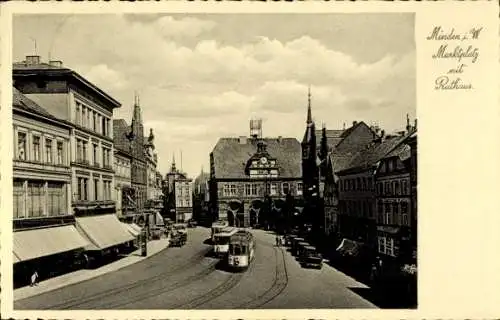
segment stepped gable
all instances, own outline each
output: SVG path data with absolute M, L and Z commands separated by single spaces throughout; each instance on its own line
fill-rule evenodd
M 215 168 L 215 177 L 218 179 L 245 179 L 249 177 L 245 174 L 245 169 L 247 162 L 257 151 L 257 141 L 248 137 L 246 143 L 241 143 L 240 138 L 220 138 L 213 150 L 213 156 Z M 280 178 L 297 178 L 302 176 L 301 159 L 301 146 L 298 140 L 294 138 L 264 138 L 260 140 L 265 142 L 267 146 L 267 151 L 272 158 L 276 158 Z
M 54 120 L 63 121 L 63 120 L 57 118 L 51 114 L 32 100 L 27 97 L 14 87 L 13 88 L 13 100 L 12 104 L 14 108 L 34 113 Z
M 128 152 L 126 153 L 130 152 L 130 141 L 126 138 L 130 131 L 130 128 L 124 119 L 114 119 L 113 122 L 113 130 L 114 148 L 123 151 Z

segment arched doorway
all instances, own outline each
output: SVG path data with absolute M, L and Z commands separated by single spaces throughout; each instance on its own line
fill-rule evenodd
M 237 200 L 234 200 L 229 203 L 228 208 L 227 217 L 228 215 L 228 222 L 229 226 L 234 226 L 238 227 L 242 225 L 243 223 L 242 209 L 242 205 L 241 201 Z
M 251 205 L 251 207 L 249 211 L 250 221 L 250 226 L 254 227 L 255 225 L 260 224 L 259 217 L 260 212 L 263 206 L 263 202 L 260 200 L 254 200 Z

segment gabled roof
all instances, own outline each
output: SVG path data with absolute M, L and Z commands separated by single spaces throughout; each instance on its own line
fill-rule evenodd
M 401 143 L 400 145 L 396 147 L 393 151 L 389 152 L 383 159 L 395 157 L 399 157 L 401 161 L 405 161 L 411 157 L 411 148 L 408 144 L 404 143 Z
M 370 146 L 363 150 L 357 153 L 351 160 L 349 164 L 345 166 L 345 168 L 336 171 L 337 174 L 343 172 L 360 170 L 367 169 L 372 166 L 385 157 L 396 148 L 409 137 L 412 133 L 401 136 L 392 136 L 384 138 L 381 142 L 375 142 Z
M 251 158 L 257 151 L 257 140 L 249 138 L 245 143 L 240 143 L 240 138 L 231 138 L 228 137 L 219 139 L 212 152 L 215 167 L 214 171 L 216 179 L 243 179 L 248 177 L 245 173 L 245 167 L 249 158 Z M 283 178 L 300 178 L 302 175 L 301 160 L 301 145 L 297 139 L 293 138 L 265 138 L 263 139 L 267 146 L 267 151 L 271 157 L 275 158 L 279 169 L 279 176 Z
M 121 150 L 128 153 L 130 152 L 130 141 L 129 141 L 126 136 L 130 132 L 130 128 L 124 119 L 114 119 L 113 122 L 113 132 L 114 148 L 117 149 Z

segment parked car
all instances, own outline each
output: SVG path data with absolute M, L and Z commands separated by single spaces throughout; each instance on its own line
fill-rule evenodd
M 197 222 L 194 220 L 192 219 L 188 221 L 187 226 L 189 228 L 196 228 L 197 226 Z
M 171 237 L 170 242 L 170 246 L 177 247 L 181 247 L 186 243 L 187 239 L 187 234 L 178 232 L 174 232 Z
M 306 268 L 309 267 L 317 268 L 321 269 L 323 264 L 323 258 L 321 254 L 315 250 L 315 248 L 311 246 L 306 246 L 308 247 L 305 247 L 302 253 L 300 260 L 301 266 Z

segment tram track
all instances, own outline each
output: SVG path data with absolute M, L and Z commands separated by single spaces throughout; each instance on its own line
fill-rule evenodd
M 128 299 L 121 300 L 117 303 L 111 304 L 108 303 L 105 305 L 106 309 L 113 309 L 119 307 L 125 306 L 131 303 L 135 303 L 146 300 L 150 298 L 174 291 L 189 285 L 194 282 L 202 279 L 206 277 L 215 271 L 218 261 L 213 261 L 207 266 L 209 267 L 201 271 L 184 279 L 171 283 L 162 286 L 154 290 L 151 290 L 142 294 L 134 296 Z
M 196 264 L 204 259 L 206 253 L 212 249 L 205 249 L 190 258 L 183 263 L 173 268 L 160 273 L 152 277 L 147 278 L 125 285 L 105 290 L 93 295 L 89 297 L 75 297 L 64 302 L 42 307 L 41 310 L 56 309 L 69 309 L 78 306 L 101 300 L 106 297 L 110 296 L 114 296 L 119 294 L 145 285 L 148 283 L 153 283 L 161 279 L 172 275 L 181 270 L 187 270 L 196 266 Z
M 256 309 L 263 306 L 273 300 L 277 297 L 284 291 L 288 284 L 288 274 L 286 266 L 285 253 L 283 249 L 278 247 L 273 247 L 275 253 L 276 261 L 275 276 L 272 285 L 265 291 L 261 294 L 255 298 L 251 300 L 237 306 L 238 309 Z M 269 246 L 266 242 L 259 241 L 262 245 Z

